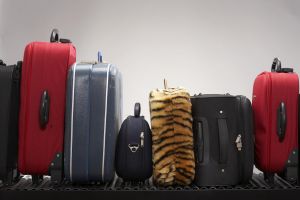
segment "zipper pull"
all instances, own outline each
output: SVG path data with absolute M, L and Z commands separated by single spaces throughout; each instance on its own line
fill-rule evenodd
M 141 147 L 144 147 L 144 132 L 141 132 L 140 136 L 141 142 Z
M 235 144 L 236 142 L 236 146 L 239 152 L 240 151 L 242 150 L 242 139 L 241 141 L 242 137 L 241 134 L 239 134 L 236 139 Z

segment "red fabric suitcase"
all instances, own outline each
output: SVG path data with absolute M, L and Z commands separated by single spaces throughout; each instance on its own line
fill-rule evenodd
M 256 167 L 266 173 L 282 173 L 290 165 L 297 165 L 298 147 L 298 105 L 299 83 L 298 75 L 290 68 L 281 68 L 281 63 L 276 57 L 272 66 L 272 72 L 264 72 L 257 76 L 254 84 L 253 93 L 253 103 L 252 101 L 255 127 L 255 157 Z
M 22 174 L 41 175 L 45 175 L 49 174 L 50 166 L 55 167 L 56 163 L 60 168 L 63 148 L 64 126 L 65 104 L 66 81 L 68 69 L 76 60 L 76 52 L 75 47 L 71 44 L 69 40 L 63 39 L 59 39 L 57 31 L 53 30 L 50 42 L 33 42 L 27 45 L 24 54 L 24 58 L 21 85 L 21 96 L 19 126 L 19 155 L 18 166 L 19 170 Z M 56 162 L 58 159 L 60 162 Z

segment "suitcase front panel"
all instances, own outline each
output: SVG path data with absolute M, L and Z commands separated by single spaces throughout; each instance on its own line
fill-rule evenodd
M 118 94 L 121 93 L 119 83 L 120 80 L 119 73 L 116 78 L 110 71 L 110 64 L 102 64 L 92 65 L 79 64 L 73 66 L 69 73 L 68 80 L 67 105 L 66 124 L 65 149 L 65 172 L 67 179 L 73 182 L 82 182 L 99 181 L 106 182 L 111 181 L 114 177 L 114 164 L 115 142 L 117 136 L 118 126 L 120 118 L 120 109 L 117 108 L 121 105 Z M 81 129 L 85 126 L 84 130 Z
M 22 72 L 20 116 L 19 153 L 19 170 L 25 174 L 35 174 L 39 175 L 48 174 L 48 169 L 56 154 L 62 152 L 62 148 L 64 128 L 65 96 L 65 90 L 67 71 L 70 65 L 75 62 L 75 49 L 71 44 L 51 43 L 35 42 L 28 45 L 25 50 L 24 57 L 24 63 Z M 48 122 L 45 127 L 41 127 L 40 120 L 40 112 L 41 100 L 42 94 L 46 91 L 50 97 L 49 116 Z
M 271 103 L 271 107 L 270 114 L 271 115 L 270 128 L 271 139 L 270 146 L 270 170 L 277 172 L 279 172 L 283 170 L 288 161 L 289 156 L 291 155 L 293 150 L 295 150 L 298 146 L 298 123 L 297 125 L 298 117 L 297 112 L 298 106 L 299 83 L 297 74 L 275 73 L 271 73 L 270 77 L 272 81 L 271 94 L 271 99 L 269 99 Z M 280 103 L 284 103 L 286 110 L 286 119 L 287 117 L 285 135 L 281 142 L 278 135 L 277 126 L 277 120 L 278 110 Z
M 236 146 L 235 141 L 240 133 L 238 121 L 239 117 L 237 113 L 239 113 L 236 97 L 220 95 L 213 97 L 204 95 L 200 97 L 192 97 L 193 128 L 195 141 L 196 163 L 196 173 L 195 180 L 196 184 L 201 186 L 216 185 L 234 185 L 239 183 L 241 179 L 240 175 L 240 167 L 242 163 L 239 163 L 239 152 Z
M 298 117 L 297 114 L 298 105 L 297 101 L 299 89 L 299 83 L 298 76 L 294 73 L 271 73 L 265 72 L 257 77 L 254 84 L 253 95 L 253 105 L 255 128 L 255 144 L 256 158 L 255 158 L 257 167 L 265 172 L 281 172 L 287 164 L 288 158 L 291 154 L 293 150 L 297 148 L 298 144 L 297 140 L 298 138 L 297 134 L 298 129 L 297 124 Z M 279 105 L 283 103 L 286 110 L 286 125 L 285 134 L 282 140 L 280 138 L 278 132 L 278 119 Z
M 14 144 L 10 144 L 10 136 L 14 134 L 13 132 L 10 132 L 10 125 L 11 107 L 13 84 L 13 67 L 11 66 L 0 66 L 0 101 L 0 156 L 0 180 L 4 181 L 4 179 L 6 179 L 8 171 L 9 160 L 17 156 L 15 155 L 8 155 L 13 152 L 9 152 L 9 146 Z

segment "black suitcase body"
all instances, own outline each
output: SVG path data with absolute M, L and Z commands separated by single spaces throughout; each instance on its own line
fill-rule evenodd
M 120 177 L 125 181 L 144 181 L 151 177 L 153 170 L 152 165 L 152 140 L 151 131 L 149 125 L 142 115 L 140 117 L 140 104 L 136 102 L 134 116 L 128 116 L 122 124 L 120 130 L 117 141 L 116 154 L 116 171 L 119 177 Z
M 22 63 L 20 62 L 16 65 L 6 66 L 0 59 L 0 179 L 3 183 L 8 184 L 12 183 L 13 180 L 18 177 L 17 168 L 18 142 L 18 119 L 19 107 L 20 81 L 21 67 Z
M 193 127 L 195 145 L 196 169 L 195 183 L 199 186 L 232 185 L 248 182 L 253 173 L 254 153 L 254 139 L 253 130 L 252 109 L 250 100 L 243 96 L 232 96 L 227 94 L 225 95 L 196 95 L 191 98 L 192 105 Z

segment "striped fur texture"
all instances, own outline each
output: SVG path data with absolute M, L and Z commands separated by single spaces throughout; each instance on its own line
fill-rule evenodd
M 150 94 L 150 109 L 153 145 L 152 147 L 154 168 L 153 177 L 155 183 L 162 186 L 175 185 L 188 185 L 193 181 L 195 172 L 195 164 L 193 142 L 192 121 L 190 95 L 186 90 L 181 88 L 170 88 L 163 90 L 153 90 Z

